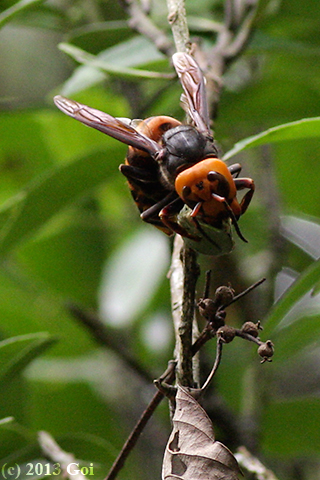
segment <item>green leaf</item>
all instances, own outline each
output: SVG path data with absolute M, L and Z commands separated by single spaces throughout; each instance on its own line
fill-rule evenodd
M 40 279 L 41 284 L 53 291 L 58 292 L 65 298 L 70 298 L 83 304 L 94 306 L 96 302 L 96 293 L 100 280 L 100 276 L 106 253 L 106 244 L 111 245 L 111 239 L 106 234 L 106 229 L 102 219 L 93 211 L 88 213 L 81 206 L 68 210 L 67 214 L 61 216 L 39 235 L 20 247 L 15 258 L 20 260 L 22 264 L 35 279 Z
M 39 333 L 23 335 L 10 338 L 0 342 L 0 382 L 8 381 L 19 373 L 33 360 L 40 355 L 50 346 L 56 341 L 56 337 L 54 337 L 45 332 L 39 332 Z
M 278 326 L 280 322 L 284 317 L 297 302 L 319 282 L 320 274 L 320 259 L 313 263 L 303 272 L 272 309 L 271 313 L 264 323 L 264 333 L 267 335 Z
M 0 14 L 0 28 L 6 24 L 8 22 L 14 17 L 24 10 L 29 9 L 27 8 L 32 8 L 37 5 L 44 2 L 44 0 L 20 0 L 9 8 L 4 11 Z
M 153 44 L 143 37 L 139 36 L 125 41 L 100 52 L 98 55 L 94 56 L 70 44 L 60 44 L 60 48 L 78 61 L 84 64 L 77 68 L 63 86 L 61 93 L 66 96 L 74 95 L 76 93 L 92 86 L 102 81 L 105 77 L 106 73 L 127 76 L 129 68 L 129 76 L 132 80 L 132 72 L 135 77 L 137 72 L 142 72 L 136 68 L 149 62 L 163 61 L 164 56 L 158 52 Z
M 136 69 L 112 64 L 93 55 L 73 45 L 66 43 L 59 43 L 59 49 L 73 58 L 78 62 L 85 65 L 90 67 L 94 67 L 103 71 L 107 73 L 127 78 L 137 77 L 140 78 L 150 78 L 154 79 L 159 78 L 174 78 L 174 74 L 169 74 L 147 70 Z
M 320 227 L 319 220 L 315 217 L 305 217 L 305 218 L 296 216 L 284 215 L 281 219 L 281 234 L 287 239 L 304 251 L 314 259 L 320 258 L 320 247 L 319 243 L 320 231 Z
M 288 360 L 304 354 L 307 348 L 311 348 L 314 346 L 315 340 L 319 338 L 320 330 L 320 319 L 319 315 L 307 315 L 306 315 L 296 319 L 296 321 L 291 322 L 283 328 L 278 329 L 275 337 L 275 346 L 276 350 L 275 357 L 277 364 L 282 361 L 287 362 Z
M 26 458 L 26 456 L 36 445 L 36 435 L 13 417 L 6 417 L 0 420 L 0 459 L 2 467 L 6 462 L 17 463 Z M 12 402 L 16 402 L 14 398 L 11 398 Z
M 33 437 L 30 431 L 28 430 L 23 426 L 19 423 L 18 423 L 14 417 L 6 417 L 0 420 L 0 437 L 1 439 L 2 432 L 9 431 L 14 432 L 24 439 L 28 439 L 29 441 Z
M 0 254 L 4 254 L 13 248 L 21 241 L 41 227 L 59 211 L 77 200 L 106 180 L 110 174 L 112 167 L 107 160 L 104 151 L 79 158 L 71 163 L 57 167 L 33 183 L 0 209 L 0 224 L 4 225 L 0 235 Z M 112 147 L 108 151 L 109 157 L 115 156 Z
M 316 137 L 320 137 L 320 117 L 313 118 L 308 118 L 274 127 L 267 130 L 257 135 L 252 136 L 236 143 L 232 149 L 224 155 L 223 160 L 227 160 L 244 150 L 269 143 L 274 143 L 293 140 Z
M 61 447 L 68 451 L 73 450 L 72 441 L 77 432 L 81 432 L 84 436 L 88 434 L 100 436 L 110 441 L 109 456 L 115 458 L 115 452 L 119 450 L 126 438 L 121 423 L 123 416 L 122 412 L 117 412 L 116 405 L 110 405 L 106 409 L 106 402 L 112 393 L 112 386 L 106 387 L 109 392 L 105 399 L 100 395 L 97 389 L 104 381 L 101 366 L 107 363 L 103 358 L 98 369 L 93 357 L 86 359 L 79 359 L 78 370 L 74 375 L 78 377 L 84 374 L 91 374 L 91 383 L 77 379 L 67 381 L 55 380 L 52 370 L 48 376 L 44 370 L 44 377 L 37 378 L 34 374 L 29 380 L 28 403 L 30 407 L 29 413 L 33 418 L 32 426 L 33 430 L 41 430 L 45 425 L 46 430 L 56 437 L 61 435 L 70 437 L 65 443 L 60 443 Z M 66 360 L 64 363 L 67 375 L 75 366 L 74 362 L 70 365 Z M 110 364 L 103 372 L 107 378 L 110 371 Z M 63 376 L 64 372 L 60 364 L 60 372 L 57 372 L 58 376 Z M 40 358 L 40 369 L 43 362 L 45 367 L 47 362 Z M 88 365 L 84 366 L 87 359 Z M 107 381 L 108 386 L 112 384 Z M 123 382 L 121 388 L 124 389 Z

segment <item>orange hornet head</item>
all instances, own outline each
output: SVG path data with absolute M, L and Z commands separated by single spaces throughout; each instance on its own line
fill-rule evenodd
M 227 166 L 223 161 L 216 158 L 208 158 L 181 172 L 176 178 L 175 187 L 178 194 L 191 208 L 195 209 L 194 216 L 200 211 L 205 221 L 211 224 L 219 223 L 221 219 L 231 215 L 225 205 L 227 203 L 231 208 L 236 218 L 241 215 L 241 209 L 236 198 L 237 190 L 232 176 Z

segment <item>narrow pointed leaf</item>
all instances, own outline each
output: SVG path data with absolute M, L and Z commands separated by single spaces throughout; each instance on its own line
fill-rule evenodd
M 78 62 L 82 64 L 87 66 L 96 68 L 106 73 L 128 78 L 134 77 L 143 78 L 173 78 L 174 76 L 172 73 L 168 74 L 160 72 L 145 70 L 117 65 L 110 63 L 103 59 L 93 55 L 87 52 L 80 48 L 68 43 L 59 43 L 59 49 L 70 56 Z
M 80 61 L 80 57 L 76 60 L 82 63 L 74 72 L 68 80 L 64 84 L 60 93 L 68 97 L 86 88 L 89 88 L 104 80 L 106 74 L 115 74 L 119 75 L 119 71 L 123 68 L 130 68 L 136 72 L 141 66 L 153 62 L 166 62 L 165 57 L 159 53 L 153 44 L 144 37 L 138 36 L 125 41 L 100 52 L 95 56 L 90 56 L 89 63 Z M 72 56 L 72 52 L 66 51 L 66 46 L 74 48 L 74 45 L 64 44 L 59 46 L 68 54 Z M 91 62 L 93 58 L 100 63 L 95 66 Z M 112 67 L 112 73 L 110 68 L 106 69 L 107 65 Z M 101 69 L 100 61 L 103 63 L 103 69 Z M 84 52 L 85 56 L 88 53 Z
M 295 304 L 297 302 L 308 292 L 318 284 L 320 276 L 320 260 L 317 260 L 308 267 L 297 279 L 285 294 L 284 294 L 273 308 L 269 316 L 264 323 L 264 331 L 269 333 L 274 329 Z
M 259 134 L 247 138 L 235 144 L 235 146 L 228 152 L 224 155 L 223 160 L 227 160 L 244 150 L 268 143 L 276 143 L 284 141 L 292 140 L 315 137 L 320 137 L 320 117 L 315 117 L 313 118 L 308 118 L 274 127 L 267 130 Z
M 0 382 L 3 382 L 12 378 L 19 373 L 33 360 L 40 355 L 56 341 L 56 338 L 44 332 L 39 333 L 23 335 L 7 339 L 1 342 L 0 343 Z
M 8 22 L 15 16 L 24 10 L 25 10 L 29 8 L 34 8 L 36 5 L 44 2 L 44 0 L 20 0 L 9 8 L 3 11 L 0 15 L 0 28 L 6 24 Z
M 0 209 L 0 224 L 4 225 L 0 233 L 0 254 L 4 255 L 32 233 L 36 232 L 40 228 L 58 212 L 69 205 L 73 203 L 106 180 L 113 172 L 104 152 L 98 152 L 91 155 L 82 157 L 73 162 L 59 166 L 28 186 L 18 195 Z M 110 156 L 115 155 L 111 147 L 108 151 Z

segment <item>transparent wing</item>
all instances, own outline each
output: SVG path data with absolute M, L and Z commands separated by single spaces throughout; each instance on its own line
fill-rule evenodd
M 188 53 L 178 52 L 172 56 L 173 63 L 184 90 L 188 113 L 198 129 L 202 133 L 211 135 L 210 122 L 205 87 L 205 80 L 201 70 L 197 63 Z
M 96 129 L 128 145 L 145 151 L 152 155 L 160 151 L 160 147 L 157 142 L 140 133 L 130 125 L 108 114 L 74 101 L 58 95 L 54 97 L 54 101 L 57 107 L 64 113 L 81 122 L 86 125 Z

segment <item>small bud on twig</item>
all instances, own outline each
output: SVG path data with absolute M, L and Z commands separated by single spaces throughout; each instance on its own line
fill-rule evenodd
M 270 362 L 272 361 L 271 357 L 273 356 L 274 352 L 274 345 L 271 340 L 267 340 L 266 342 L 261 344 L 258 349 L 258 353 L 262 358 L 261 363 L 265 363 L 266 361 Z
M 254 323 L 250 321 L 244 323 L 241 329 L 243 333 L 246 333 L 251 335 L 256 338 L 258 338 L 259 330 L 263 330 L 263 328 L 260 323 L 260 321 L 259 321 L 256 323 Z
M 234 338 L 236 334 L 236 329 L 227 325 L 220 327 L 217 332 L 217 336 L 225 343 L 230 343 Z
M 211 299 L 207 298 L 204 298 L 199 300 L 198 304 L 199 312 L 203 317 L 209 321 L 215 316 L 217 309 L 215 302 Z
M 233 300 L 235 292 L 230 286 L 221 286 L 216 289 L 215 294 L 214 301 L 217 306 L 229 305 L 228 304 Z

